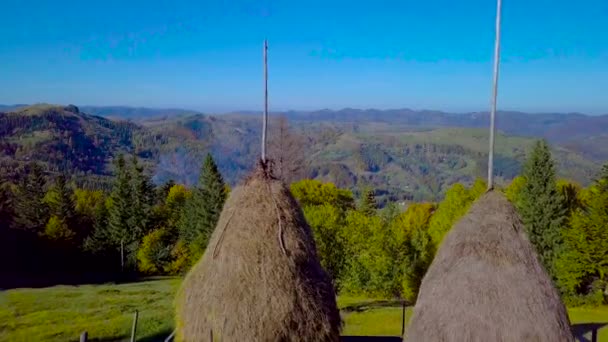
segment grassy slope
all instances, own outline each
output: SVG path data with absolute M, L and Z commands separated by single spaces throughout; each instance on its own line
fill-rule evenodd
M 114 341 L 128 338 L 134 310 L 139 310 L 138 341 L 162 341 L 162 337 L 169 334 L 173 326 L 173 312 L 172 305 L 174 294 L 179 284 L 179 279 L 159 279 L 137 283 L 114 285 L 59 286 L 40 289 L 19 289 L 0 292 L 0 341 L 77 341 L 80 333 L 86 330 L 92 340 Z M 338 301 L 345 321 L 343 335 L 399 335 L 401 331 L 401 309 L 397 303 L 379 302 L 361 297 L 340 297 Z M 570 316 L 573 323 L 608 322 L 608 306 L 598 308 L 578 308 L 570 310 Z M 600 331 L 599 341 L 608 341 L 608 327 Z M 411 315 L 411 308 L 406 310 L 406 322 Z

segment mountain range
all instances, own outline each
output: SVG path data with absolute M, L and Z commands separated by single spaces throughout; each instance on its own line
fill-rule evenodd
M 170 179 L 189 184 L 196 182 L 199 167 L 205 153 L 212 153 L 226 179 L 233 184 L 243 177 L 255 162 L 260 150 L 261 122 L 258 112 L 238 112 L 219 115 L 208 115 L 189 110 L 118 107 L 87 107 L 38 105 L 28 107 L 20 106 L 0 106 L 0 124 L 6 129 L 0 130 L 1 157 L 0 166 L 24 162 L 33 159 L 41 159 L 52 169 L 69 169 L 76 174 L 111 178 L 111 159 L 118 153 L 134 153 L 143 159 L 158 183 Z M 447 187 L 455 182 L 471 183 L 476 177 L 484 177 L 487 156 L 489 115 L 481 112 L 457 114 L 434 111 L 354 109 L 295 111 L 272 113 L 272 122 L 280 113 L 286 117 L 294 133 L 304 139 L 300 153 L 306 154 L 304 176 L 330 181 L 357 191 L 364 186 L 373 186 L 381 200 L 435 200 L 441 198 Z M 586 185 L 608 159 L 608 115 L 592 116 L 574 113 L 564 114 L 533 114 L 517 112 L 499 112 L 497 118 L 498 127 L 496 169 L 500 181 L 504 183 L 519 173 L 526 154 L 536 138 L 545 138 L 551 143 L 559 175 Z M 272 124 L 269 135 L 275 134 Z

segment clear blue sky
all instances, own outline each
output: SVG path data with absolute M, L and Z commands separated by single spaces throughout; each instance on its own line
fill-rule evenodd
M 29 103 L 36 102 L 163 107 L 183 107 L 211 111 L 262 108 L 262 40 L 269 38 L 270 88 L 271 108 L 277 110 L 355 107 L 360 108 L 423 108 L 453 111 L 488 110 L 490 96 L 495 14 L 495 0 L 304 1 L 228 0 L 162 1 L 56 1 L 2 0 L 0 4 L 0 103 Z M 575 111 L 608 114 L 608 0 L 503 0 L 503 37 L 499 108 L 532 111 Z

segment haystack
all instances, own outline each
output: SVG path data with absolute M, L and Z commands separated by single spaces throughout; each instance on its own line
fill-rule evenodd
M 481 197 L 472 207 L 467 215 L 460 220 L 446 237 L 427 273 L 423 280 L 412 318 L 404 340 L 420 342 L 449 341 L 535 341 L 542 342 L 573 341 L 567 313 L 550 278 L 538 259 L 535 251 L 524 232 L 522 223 L 514 208 L 500 193 L 492 191 Z
M 244 185 L 234 189 L 226 203 L 205 254 L 187 275 L 177 299 L 177 338 L 183 341 L 252 341 L 338 341 L 341 322 L 331 281 L 319 263 L 311 229 L 307 224 L 300 208 L 288 189 L 282 182 L 272 178 L 261 165 Z

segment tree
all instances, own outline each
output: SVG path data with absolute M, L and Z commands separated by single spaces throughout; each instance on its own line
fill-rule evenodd
M 14 197 L 8 183 L 0 184 L 0 228 L 5 230 L 12 226 L 13 217 L 15 215 L 13 207 L 13 203 Z
M 134 221 L 133 209 L 134 205 L 133 200 L 133 192 L 132 179 L 123 156 L 119 155 L 116 161 L 116 176 L 113 189 L 110 195 L 111 205 L 108 213 L 109 215 L 107 227 L 107 231 L 99 234 L 107 239 L 107 244 L 121 252 L 121 267 L 124 267 L 125 260 L 123 255 L 126 254 L 126 259 L 128 264 L 135 264 L 135 253 L 137 249 L 137 243 L 142 233 L 140 229 L 141 225 L 136 225 Z
M 400 216 L 397 221 L 397 227 L 403 229 L 404 236 L 402 245 L 404 260 L 398 260 L 404 266 L 402 285 L 402 297 L 412 303 L 416 300 L 422 280 L 432 261 L 435 253 L 435 249 L 428 231 L 432 215 L 436 209 L 435 205 L 428 203 L 417 203 L 409 206 L 405 213 Z
M 604 293 L 608 280 L 608 168 L 608 164 L 603 167 L 600 176 L 589 190 L 591 194 L 581 208 L 575 211 L 570 221 L 570 226 L 563 230 L 563 252 L 558 255 L 556 259 L 555 270 L 558 286 L 569 302 L 580 296 L 583 302 L 591 302 L 598 305 L 604 302 Z
M 65 175 L 61 174 L 56 177 L 54 185 L 46 194 L 44 199 L 50 210 L 50 213 L 65 224 L 68 229 L 72 230 L 76 227 L 75 216 L 75 206 L 73 198 L 73 190 L 68 186 Z
M 362 194 L 361 202 L 359 206 L 359 210 L 366 215 L 370 216 L 375 215 L 376 211 L 378 207 L 375 197 L 374 190 L 370 188 L 366 188 Z
M 141 272 L 149 274 L 162 274 L 170 271 L 171 261 L 171 254 L 173 246 L 171 242 L 171 235 L 167 230 L 161 229 L 157 229 L 144 236 L 140 247 L 137 252 L 138 267 Z
M 78 228 L 77 233 L 81 235 L 80 239 L 83 240 L 93 232 L 97 219 L 97 213 L 101 206 L 104 206 L 105 200 L 104 193 L 100 190 L 89 190 L 76 188 L 74 191 L 74 207 L 77 220 L 77 224 Z M 100 220 L 106 220 L 106 217 L 99 217 Z
M 51 215 L 49 220 L 45 227 L 43 235 L 47 238 L 54 241 L 58 242 L 62 244 L 69 243 L 74 238 L 75 234 L 72 230 L 70 230 L 64 219 L 61 218 L 55 215 Z
M 150 177 L 145 174 L 142 166 L 138 162 L 137 157 L 133 155 L 130 173 L 131 177 L 132 195 L 131 209 L 132 213 L 132 228 L 137 235 L 143 235 L 150 229 L 150 215 L 156 196 L 154 186 Z
M 321 205 L 310 205 L 303 208 L 304 215 L 312 230 L 321 264 L 331 277 L 334 287 L 338 290 L 341 284 L 341 280 L 346 264 L 345 243 L 342 229 L 344 225 L 344 213 L 338 208 L 329 204 Z
M 180 221 L 180 238 L 187 243 L 192 252 L 193 261 L 200 257 L 206 247 L 209 238 L 215 228 L 226 198 L 226 193 L 223 179 L 211 155 L 208 154 L 203 164 L 198 185 L 193 190 L 192 196 L 187 202 L 184 212 Z
M 271 128 L 272 132 L 269 138 L 269 156 L 274 162 L 274 172 L 276 176 L 287 184 L 289 184 L 300 179 L 304 175 L 305 161 L 305 150 L 306 143 L 303 137 L 295 132 L 289 127 L 287 118 L 282 114 L 276 121 L 271 123 Z
M 310 205 L 319 205 L 328 204 L 338 208 L 343 212 L 354 208 L 354 199 L 351 191 L 338 188 L 332 183 L 323 183 L 317 180 L 305 179 L 291 184 L 290 188 L 293 195 L 298 201 L 302 207 Z
M 15 214 L 16 212 L 15 223 L 17 228 L 29 231 L 37 234 L 43 231 L 49 217 L 47 204 L 44 201 L 44 197 L 46 185 L 46 180 L 44 176 L 42 167 L 36 163 L 31 163 L 25 168 L 26 174 L 20 183 L 17 190 L 17 200 L 15 204 Z
M 520 214 L 525 225 L 531 242 L 535 247 L 544 266 L 554 279 L 556 275 L 554 269 L 554 259 L 561 244 L 561 230 L 566 221 L 567 216 L 562 197 L 557 190 L 555 176 L 555 168 L 548 145 L 544 140 L 536 141 L 533 149 L 524 166 L 523 176 L 526 182 L 522 189 L 520 199 L 517 203 Z
M 447 190 L 444 200 L 439 205 L 436 211 L 430 220 L 429 233 L 435 249 L 437 249 L 444 237 L 449 231 L 459 218 L 465 215 L 470 206 L 477 198 L 483 194 L 486 188 L 486 184 L 483 180 L 477 179 L 471 188 L 469 189 L 458 183 L 455 184 Z

